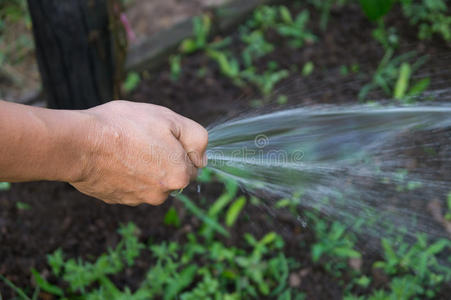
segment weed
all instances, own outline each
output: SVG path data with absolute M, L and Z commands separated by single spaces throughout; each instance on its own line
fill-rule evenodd
M 169 226 L 180 227 L 180 220 L 176 210 L 172 205 L 171 207 L 167 212 L 164 218 L 164 224 Z
M 10 189 L 11 185 L 9 182 L 0 182 L 0 191 L 6 191 Z
M 170 68 L 171 80 L 176 81 L 179 79 L 182 72 L 181 61 L 182 58 L 181 55 L 171 55 L 169 59 Z
M 27 210 L 31 209 L 31 206 L 28 204 L 24 202 L 19 201 L 17 202 L 16 203 L 16 208 L 19 210 Z
M 311 75 L 311 74 L 314 70 L 314 66 L 313 62 L 309 61 L 310 62 L 305 63 L 303 67 L 301 72 L 304 77 L 306 77 L 310 75 Z
M 278 22 L 279 18 L 279 9 L 275 6 L 271 6 L 263 5 L 258 8 L 253 12 L 253 16 L 247 21 L 246 26 L 250 28 L 259 28 L 264 30 L 275 27 Z
M 239 86 L 244 85 L 240 76 L 241 71 L 240 69 L 240 65 L 237 59 L 231 55 L 223 51 L 208 49 L 206 54 L 215 61 L 216 61 L 222 74 L 227 77 L 233 80 L 234 83 Z
M 404 14 L 412 25 L 418 25 L 419 31 L 417 36 L 421 39 L 427 39 L 431 38 L 433 34 L 438 34 L 446 41 L 451 41 L 451 17 L 448 13 L 449 9 L 445 0 L 401 0 L 402 9 Z
M 235 223 L 240 213 L 244 207 L 246 203 L 246 198 L 245 196 L 241 196 L 232 203 L 229 208 L 227 212 L 225 220 L 228 227 L 232 227 Z
M 306 9 L 298 14 L 294 21 L 291 20 L 291 16 L 283 23 L 277 26 L 277 30 L 279 34 L 285 37 L 289 38 L 289 45 L 294 48 L 298 48 L 302 47 L 306 43 L 311 43 L 316 41 L 316 36 L 311 33 L 306 27 L 309 20 L 309 13 Z M 289 11 L 286 12 L 289 13 Z
M 256 30 L 250 33 L 242 33 L 241 38 L 243 42 L 248 46 L 242 51 L 242 55 L 243 61 L 245 66 L 248 67 L 252 66 L 253 61 L 266 55 L 270 53 L 274 50 L 274 45 L 273 45 L 265 40 L 263 32 L 259 30 Z
M 321 258 L 329 258 L 330 259 L 324 262 L 325 268 L 335 276 L 340 276 L 343 269 L 346 269 L 347 265 L 347 259 L 352 258 L 360 258 L 361 254 L 356 250 L 354 248 L 355 244 L 355 240 L 354 236 L 347 232 L 345 226 L 338 222 L 333 222 L 330 226 L 326 222 L 311 214 L 309 215 L 314 221 L 314 227 L 317 240 L 312 247 L 311 253 L 313 262 L 318 263 Z
M 129 93 L 136 89 L 139 84 L 141 80 L 140 75 L 136 72 L 129 72 L 127 76 L 125 81 L 123 84 L 123 88 L 124 92 Z
M 288 97 L 285 95 L 279 95 L 276 100 L 277 104 L 281 105 L 285 105 L 288 101 Z
M 438 254 L 451 249 L 450 241 L 446 239 L 440 239 L 432 244 L 428 244 L 426 236 L 418 234 L 416 243 L 411 246 L 400 237 L 396 240 L 392 240 L 384 237 L 381 241 L 384 252 L 384 261 L 379 261 L 374 263 L 374 267 L 383 269 L 389 275 L 402 275 L 410 272 L 415 274 L 414 281 L 415 285 L 422 286 L 424 290 L 418 291 L 417 294 L 423 294 L 429 297 L 434 296 L 440 285 L 451 280 L 451 270 L 442 265 L 437 258 Z M 398 244 L 395 249 L 394 244 Z
M 340 66 L 340 70 L 339 68 L 340 75 L 345 76 L 349 75 L 351 73 L 358 73 L 360 69 L 360 66 L 357 64 L 353 64 L 349 66 L 344 65 Z
M 340 6 L 344 5 L 347 1 L 348 0 L 324 0 L 320 1 L 316 0 L 309 0 L 308 2 L 314 6 L 320 13 L 320 28 L 322 31 L 326 31 L 330 16 L 330 11 L 333 6 Z
M 249 68 L 241 73 L 241 76 L 249 82 L 256 86 L 265 98 L 269 96 L 272 92 L 276 84 L 289 76 L 289 72 L 286 70 L 281 70 L 277 71 L 267 70 L 262 74 L 257 74 L 255 68 Z
M 211 19 L 208 15 L 204 15 L 200 17 L 195 17 L 193 20 L 193 31 L 194 37 L 186 39 L 181 43 L 180 47 L 180 51 L 185 54 L 189 54 L 199 50 L 205 49 L 208 44 L 208 37 L 210 33 L 211 27 Z
M 399 47 L 399 37 L 398 35 L 395 27 L 391 27 L 387 28 L 386 27 L 383 21 L 384 20 L 380 20 L 379 19 L 377 28 L 373 30 L 372 34 L 374 39 L 375 39 L 384 47 L 385 51 L 394 50 Z
M 411 63 L 408 61 L 413 59 L 415 55 L 415 52 L 410 52 L 393 58 L 393 51 L 389 50 L 384 56 L 374 74 L 371 82 L 363 86 L 360 91 L 358 96 L 361 100 L 365 99 L 368 93 L 373 89 L 380 88 L 385 92 L 385 94 L 403 102 L 410 102 L 416 96 L 422 93 L 428 86 L 429 82 L 428 78 L 421 79 L 410 85 L 410 79 L 412 74 L 417 71 L 420 66 L 424 64 L 428 57 L 422 57 Z M 392 83 L 396 81 L 396 85 Z
M 390 11 L 394 1 L 390 0 L 376 0 L 378 1 L 370 0 L 359 0 L 362 9 L 365 14 L 370 20 L 374 21 L 379 20 Z
M 451 221 L 451 191 L 449 194 L 448 192 L 447 199 L 447 211 L 445 215 L 445 218 L 447 221 Z
M 189 211 L 203 222 L 205 223 L 207 227 L 212 229 L 221 234 L 227 237 L 229 236 L 229 233 L 225 230 L 223 226 L 219 224 L 216 220 L 204 212 L 198 207 L 186 196 L 182 194 L 179 194 L 175 197 L 179 200 L 184 204 L 188 211 Z
M 244 249 L 227 247 L 215 238 L 205 239 L 202 244 L 194 233 L 187 234 L 187 242 L 183 245 L 173 242 L 163 242 L 159 244 L 152 244 L 147 250 L 136 238 L 137 229 L 134 225 L 129 224 L 118 230 L 123 238 L 116 248 L 100 256 L 93 264 L 78 260 L 65 260 L 62 251 L 58 250 L 47 258 L 54 274 L 70 284 L 67 289 L 51 284 L 36 271 L 31 271 L 39 288 L 54 296 L 73 298 L 79 291 L 85 299 L 148 299 L 152 298 L 189 300 L 210 298 L 215 299 L 240 299 L 268 297 L 282 297 L 278 299 L 289 299 L 286 295 L 296 295 L 296 299 L 302 299 L 302 294 L 296 293 L 288 287 L 288 277 L 292 268 L 299 266 L 281 252 L 284 245 L 282 238 L 272 231 L 259 240 L 249 234 L 243 235 L 248 247 Z M 121 271 L 125 265 L 132 266 L 137 255 L 143 251 L 149 251 L 155 262 L 149 270 L 139 288 L 134 293 L 127 288 L 120 290 L 108 277 Z M 225 194 L 211 207 L 209 212 L 196 212 L 196 215 L 217 216 L 236 194 L 236 184 L 229 182 Z M 226 222 L 231 226 L 244 203 L 245 198 L 241 197 L 232 203 L 226 215 Z M 25 299 L 29 299 L 23 291 L 18 288 L 17 293 L 23 292 Z

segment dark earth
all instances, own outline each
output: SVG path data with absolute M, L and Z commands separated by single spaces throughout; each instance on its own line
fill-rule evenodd
M 129 207 L 118 205 L 108 205 L 84 195 L 64 182 L 14 183 L 10 191 L 0 193 L 0 273 L 20 287 L 33 286 L 30 269 L 35 268 L 55 283 L 46 261 L 46 255 L 60 247 L 68 257 L 94 258 L 119 241 L 119 235 L 115 232 L 121 223 L 133 222 L 141 229 L 140 236 L 141 241 L 183 240 L 186 233 L 193 230 L 199 225 L 197 219 L 185 216 L 180 229 L 164 226 L 163 217 L 168 208 L 174 204 L 180 212 L 183 206 L 172 199 L 159 207 L 144 205 Z M 312 61 L 316 69 L 310 77 L 293 76 L 278 85 L 277 93 L 288 95 L 288 105 L 303 105 L 349 103 L 357 103 L 357 95 L 362 85 L 369 80 L 365 75 L 375 69 L 383 54 L 383 50 L 371 36 L 374 25 L 366 19 L 357 5 L 333 9 L 327 30 L 323 33 L 318 26 L 319 15 L 311 8 L 312 29 L 318 37 L 318 42 L 295 51 L 280 42 L 273 53 L 259 62 L 263 65 L 272 60 L 277 61 L 281 68 L 289 68 L 294 65 L 301 69 L 306 62 Z M 127 99 L 167 106 L 177 112 L 193 119 L 206 126 L 221 119 L 231 117 L 250 108 L 249 101 L 257 97 L 256 91 L 249 88 L 243 90 L 236 87 L 226 78 L 220 75 L 216 65 L 201 54 L 195 54 L 183 60 L 183 74 L 178 82 L 171 81 L 168 66 L 156 71 L 146 72 L 139 88 Z M 301 227 L 287 216 L 270 214 L 265 209 L 249 205 L 240 220 L 228 243 L 242 245 L 242 234 L 247 231 L 261 237 L 265 232 L 274 230 L 281 234 L 286 242 L 285 250 L 288 255 L 300 261 L 305 274 L 301 281 L 300 289 L 306 293 L 308 299 L 338 299 L 342 297 L 343 288 L 319 266 L 312 265 L 309 252 L 299 251 L 301 242 L 310 243 L 314 238 L 312 232 Z M 401 34 L 401 52 L 407 49 L 430 55 L 430 60 L 420 73 L 434 77 L 432 88 L 437 89 L 448 87 L 451 82 L 451 71 L 442 69 L 449 64 L 450 47 L 439 39 L 427 42 L 418 42 L 416 35 L 417 30 L 404 22 L 399 10 L 395 9 L 388 17 L 388 24 L 396 24 Z M 149 258 L 141 256 L 133 269 L 128 269 L 113 279 L 116 283 L 136 288 L 150 265 Z M 196 191 L 196 183 L 184 192 L 195 200 L 204 197 L 212 203 L 222 191 L 222 186 L 218 184 L 202 185 L 200 196 Z M 340 75 L 340 65 L 349 65 L 358 63 L 361 73 Z M 6 300 L 15 294 L 0 281 L 0 293 Z M 376 281 L 375 286 L 383 286 L 387 279 L 382 275 L 375 274 Z M 369 267 L 378 256 L 364 257 L 364 269 Z M 16 205 L 19 201 L 30 205 L 31 209 L 21 211 Z M 207 66 L 207 75 L 203 78 L 196 75 L 202 66 Z M 442 299 L 446 299 L 451 290 L 442 290 Z M 384 96 L 375 92 L 374 97 L 378 99 Z

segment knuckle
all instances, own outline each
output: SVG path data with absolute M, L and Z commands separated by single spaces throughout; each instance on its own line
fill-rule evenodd
M 204 128 L 200 126 L 199 135 L 199 144 L 204 150 L 207 146 L 208 142 L 208 131 Z
M 164 114 L 170 116 L 168 117 L 173 117 L 171 116 L 175 115 L 175 112 L 169 108 L 162 106 L 158 106 L 158 109 L 161 114 Z

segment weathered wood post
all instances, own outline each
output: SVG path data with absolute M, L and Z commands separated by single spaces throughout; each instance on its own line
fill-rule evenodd
M 117 18 L 114 14 L 119 14 L 119 6 L 111 0 L 28 0 L 28 4 L 32 21 L 38 64 L 49 107 L 61 109 L 82 109 L 92 107 L 119 97 L 119 84 L 122 66 L 125 56 L 125 49 L 119 49 L 118 44 L 125 43 L 125 38 L 119 34 Z

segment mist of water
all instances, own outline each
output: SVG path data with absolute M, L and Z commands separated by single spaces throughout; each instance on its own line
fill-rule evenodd
M 268 201 L 277 201 L 283 198 L 288 199 L 304 210 L 317 210 L 332 220 L 337 220 L 369 236 L 380 237 L 402 231 L 413 238 L 422 232 L 434 237 L 448 237 L 451 232 L 450 223 L 443 218 L 446 207 L 446 196 L 451 190 L 451 106 L 447 105 L 404 107 L 330 106 L 311 108 L 297 108 L 233 119 L 209 128 L 208 167 L 220 174 L 237 180 L 245 189 Z

